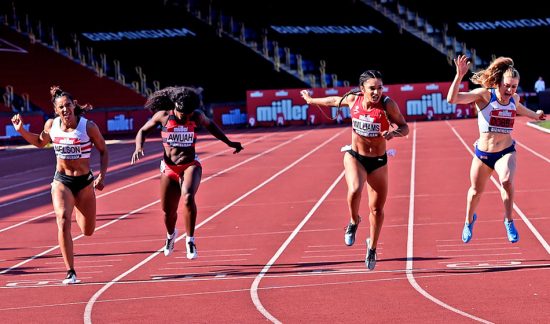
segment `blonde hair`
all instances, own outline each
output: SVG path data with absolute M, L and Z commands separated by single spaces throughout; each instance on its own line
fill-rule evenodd
M 481 85 L 486 88 L 493 88 L 498 86 L 502 81 L 505 74 L 509 75 L 513 78 L 519 78 L 519 73 L 514 67 L 514 63 L 512 59 L 508 57 L 497 57 L 486 69 L 475 72 L 471 78 L 471 81 L 475 84 Z

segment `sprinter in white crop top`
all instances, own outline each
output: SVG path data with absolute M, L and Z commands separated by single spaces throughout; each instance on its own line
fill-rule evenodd
M 508 240 L 512 243 L 519 241 L 519 236 L 512 219 L 513 198 L 514 190 L 513 182 L 516 168 L 516 151 L 511 134 L 513 130 L 516 115 L 522 115 L 537 120 L 546 118 L 542 110 L 533 111 L 521 104 L 519 96 L 516 92 L 519 84 L 519 72 L 515 69 L 513 60 L 508 57 L 498 57 L 485 69 L 473 74 L 471 81 L 482 86 L 467 92 L 459 92 L 459 86 L 464 76 L 469 72 L 470 59 L 464 55 L 459 55 L 454 61 L 456 68 L 456 75 L 450 88 L 447 97 L 448 102 L 454 104 L 475 104 L 478 114 L 479 137 L 475 143 L 475 156 L 472 161 L 470 172 L 471 185 L 468 192 L 465 222 L 462 232 L 462 241 L 467 244 L 472 238 L 474 224 L 477 218 L 475 211 L 486 183 L 495 170 L 500 180 L 500 191 L 504 206 L 503 220 Z
M 53 204 L 58 224 L 58 235 L 60 248 L 67 271 L 66 278 L 61 282 L 65 284 L 73 284 L 78 282 L 74 268 L 74 257 L 71 230 L 71 221 L 73 210 L 76 210 L 77 223 L 80 227 L 82 234 L 89 236 L 94 233 L 96 221 L 96 199 L 94 189 L 103 190 L 108 163 L 108 151 L 103 137 L 97 125 L 82 116 L 88 105 L 81 106 L 73 99 L 72 95 L 55 86 L 50 91 L 57 117 L 47 120 L 41 134 L 31 133 L 25 129 L 22 116 L 18 114 L 12 117 L 12 124 L 25 140 L 38 147 L 43 147 L 49 143 L 53 144 L 56 157 L 56 168 L 51 191 Z M 93 145 L 100 153 L 100 170 L 95 180 L 90 165 L 90 155 Z

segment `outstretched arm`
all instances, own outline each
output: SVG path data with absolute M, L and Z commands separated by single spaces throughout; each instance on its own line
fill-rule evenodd
M 136 135 L 135 142 L 135 150 L 132 155 L 131 164 L 135 164 L 139 159 L 140 155 L 144 157 L 143 145 L 145 141 L 146 135 L 160 124 L 162 117 L 167 113 L 164 111 L 160 111 L 155 113 L 152 118 L 147 121 L 138 131 Z
M 320 98 L 312 98 L 308 90 L 302 90 L 301 89 L 300 94 L 307 104 L 315 104 L 325 106 L 338 106 L 343 97 L 339 96 L 332 96 Z M 352 95 L 348 95 L 341 103 L 341 105 L 349 105 L 348 100 L 349 97 L 354 97 L 352 98 L 356 97 Z
M 196 110 L 195 113 L 196 113 L 200 124 L 204 126 L 208 131 L 218 139 L 225 143 L 230 147 L 235 148 L 234 154 L 239 152 L 244 149 L 240 142 L 236 142 L 230 141 L 224 133 L 218 126 L 218 125 L 211 120 L 200 110 Z
M 11 121 L 16 131 L 28 142 L 33 145 L 41 148 L 48 144 L 51 140 L 49 135 L 49 131 L 51 128 L 53 121 L 54 120 L 50 119 L 45 123 L 44 128 L 40 134 L 32 133 L 28 131 L 24 128 L 24 122 L 22 116 L 19 114 L 17 114 L 12 117 Z
M 526 107 L 522 104 L 521 105 L 519 95 L 515 94 L 514 95 L 514 99 L 516 102 L 516 109 L 519 114 L 536 120 L 544 120 L 546 119 L 546 115 L 545 115 L 543 110 L 537 110 L 536 112 Z

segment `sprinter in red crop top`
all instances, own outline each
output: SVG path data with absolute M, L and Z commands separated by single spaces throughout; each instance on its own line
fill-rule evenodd
M 454 104 L 467 104 L 474 103 L 478 113 L 478 119 L 479 137 L 475 143 L 475 156 L 472 161 L 470 169 L 470 179 L 471 183 L 467 196 L 467 202 L 465 222 L 462 232 L 462 241 L 467 244 L 472 238 L 474 224 L 477 218 L 475 211 L 486 183 L 495 170 L 500 180 L 500 191 L 504 206 L 504 225 L 508 240 L 512 243 L 519 241 L 519 235 L 512 219 L 514 187 L 513 183 L 516 167 L 516 156 L 515 143 L 511 135 L 517 113 L 537 120 L 546 118 L 542 110 L 533 111 L 521 104 L 519 96 L 516 92 L 519 84 L 519 72 L 515 69 L 513 60 L 508 57 L 498 57 L 485 69 L 477 72 L 472 76 L 471 81 L 482 86 L 467 92 L 459 92 L 459 86 L 464 76 L 469 72 L 470 59 L 464 55 L 459 55 L 454 61 L 456 68 L 456 74 L 447 96 L 448 102 Z
M 408 126 L 395 101 L 383 94 L 383 84 L 381 72 L 374 70 L 369 70 L 361 74 L 359 81 L 359 91 L 351 91 L 342 96 L 332 96 L 321 98 L 312 98 L 308 90 L 302 90 L 301 94 L 305 101 L 310 104 L 339 107 L 345 105 L 350 107 L 352 122 L 352 140 L 351 147 L 344 156 L 345 175 L 348 188 L 347 200 L 350 214 L 350 221 L 346 228 L 345 239 L 345 244 L 349 246 L 354 244 L 356 231 L 361 219 L 359 211 L 361 195 L 366 182 L 368 188 L 369 208 L 370 236 L 367 240 L 367 253 L 365 262 L 368 269 L 373 270 L 376 263 L 376 248 L 384 219 L 384 207 L 388 190 L 388 173 L 386 147 L 386 142 L 397 136 L 406 136 L 409 131 Z M 396 128 L 390 131 L 390 124 L 395 124 Z
M 161 177 L 161 201 L 167 233 L 166 243 L 163 252 L 167 256 L 172 253 L 178 233 L 176 226 L 178 208 L 180 197 L 184 197 L 183 212 L 185 220 L 187 259 L 195 259 L 198 255 L 194 238 L 194 233 L 197 214 L 197 207 L 195 201 L 195 195 L 201 182 L 202 168 L 195 150 L 195 145 L 197 138 L 197 127 L 203 126 L 218 139 L 235 149 L 234 153 L 240 152 L 243 148 L 240 143 L 230 141 L 220 128 L 204 114 L 200 108 L 201 100 L 197 89 L 189 87 L 168 87 L 153 93 L 147 100 L 145 107 L 155 113 L 138 132 L 135 141 L 136 148 L 130 163 L 135 164 L 143 153 L 143 146 L 146 134 L 160 126 L 164 150 L 164 155 L 160 165 Z

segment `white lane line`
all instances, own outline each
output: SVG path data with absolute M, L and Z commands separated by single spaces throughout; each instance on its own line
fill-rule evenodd
M 345 130 L 342 130 L 331 137 L 292 163 L 269 178 L 244 194 L 215 213 L 196 226 L 198 229 L 218 216 L 225 211 L 252 194 L 292 168 L 296 165 L 339 136 Z M 142 266 L 148 262 L 164 250 L 162 246 L 159 250 L 140 262 L 105 285 L 92 296 L 86 305 L 84 313 L 84 323 L 87 324 L 92 323 L 91 318 L 92 310 L 94 304 L 101 295 L 104 292 L 115 283 Z M 229 168 L 225 170 L 229 170 L 244 164 L 248 161 L 269 153 L 279 147 L 285 146 L 292 141 L 300 138 L 311 132 L 310 130 L 304 134 L 299 135 L 274 147 Z M 185 235 L 181 235 L 176 241 L 178 241 L 185 238 Z M 221 172 L 219 172 L 208 178 L 216 177 Z
M 534 235 L 541 244 L 548 254 L 550 254 L 550 246 L 549 244 L 538 231 L 523 212 L 520 209 L 514 201 L 513 208 L 516 212 L 521 217 L 524 222 Z M 457 137 L 464 146 L 470 153 L 473 157 L 475 154 L 456 130 L 447 120 L 446 122 Z M 496 187 L 500 189 L 500 185 L 494 176 L 491 176 L 491 180 Z
M 161 175 L 158 172 L 154 175 L 129 184 L 117 188 L 105 193 L 99 195 L 95 198 L 97 199 L 128 188 L 137 185 L 141 183 L 155 178 Z M 46 213 L 35 217 L 10 226 L 2 229 L 0 229 L 0 233 L 20 226 L 33 221 L 41 218 L 47 216 L 54 214 L 54 210 L 50 212 Z M 32 198 L 50 193 L 50 191 L 44 191 L 44 192 L 37 194 L 29 196 L 4 204 L 0 204 L 0 207 L 2 207 L 27 200 Z M 211 154 L 201 159 L 202 162 L 211 158 L 233 150 L 232 148 L 230 149 L 223 150 L 214 154 Z M 243 145 L 248 145 L 266 138 L 270 136 L 269 134 L 250 141 Z M 129 167 L 118 170 L 116 171 L 127 171 L 139 165 L 134 165 Z M 158 159 L 152 159 L 143 163 L 155 162 L 158 163 Z M 279 147 L 280 145 L 276 146 Z
M 493 323 L 486 320 L 475 316 L 453 307 L 436 298 L 423 289 L 416 281 L 413 271 L 413 261 L 414 255 L 413 246 L 414 224 L 415 189 L 416 152 L 416 123 L 415 121 L 413 131 L 413 136 L 411 164 L 411 168 L 409 202 L 408 232 L 407 243 L 407 253 L 406 272 L 406 276 L 411 286 L 423 296 L 438 305 L 453 312 L 471 319 L 484 323 Z
M 221 174 L 262 156 L 287 144 L 295 140 L 304 136 L 311 131 L 309 131 L 304 134 L 298 135 L 270 149 L 258 154 L 238 163 L 231 167 L 210 176 L 202 180 L 201 184 Z M 132 211 L 96 228 L 96 232 L 101 229 L 119 221 L 127 217 L 143 210 L 160 202 L 160 200 L 157 200 Z M 46 250 L 15 265 L 1 271 L 0 274 L 3 274 L 13 270 L 35 259 L 59 248 L 59 244 L 51 248 Z M 160 176 L 157 174 L 123 187 L 119 188 L 107 193 L 100 195 L 102 197 L 124 189 L 134 184 L 142 182 Z M 75 241 L 85 236 L 82 234 L 72 239 Z M 231 148 L 221 152 L 233 150 Z M 53 212 L 48 213 L 53 215 Z M 211 155 L 206 158 L 212 157 Z
M 516 144 L 517 144 L 523 148 L 530 152 L 536 156 L 549 163 L 550 163 L 550 159 L 546 157 L 532 149 L 527 146 L 516 140 Z
M 328 196 L 344 176 L 345 172 L 342 172 L 336 179 L 310 211 L 298 225 L 269 261 L 255 278 L 250 288 L 250 294 L 253 302 L 257 310 L 270 321 L 274 323 L 281 323 L 280 321 L 265 309 L 260 300 L 258 293 L 259 284 L 261 280 L 269 270 L 270 268 L 280 256 L 298 233 L 312 216 L 322 203 Z

